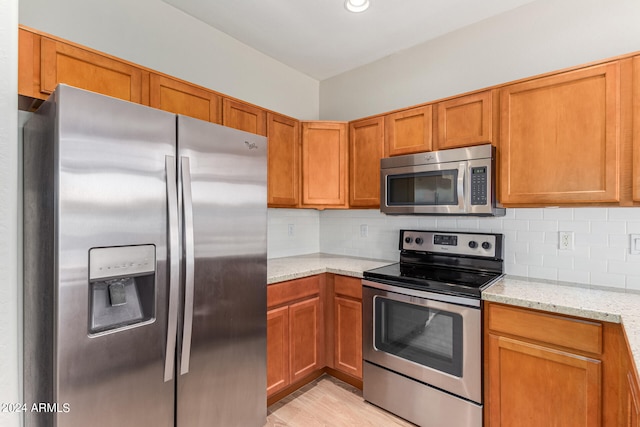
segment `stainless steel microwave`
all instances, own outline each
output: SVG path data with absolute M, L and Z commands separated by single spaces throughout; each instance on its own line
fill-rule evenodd
M 503 216 L 505 211 L 496 200 L 495 191 L 495 148 L 490 144 L 386 158 L 381 160 L 381 197 L 380 210 L 387 214 L 463 215 L 482 216 Z

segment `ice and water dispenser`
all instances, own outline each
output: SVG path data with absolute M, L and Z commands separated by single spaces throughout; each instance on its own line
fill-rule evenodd
M 116 247 L 92 248 L 89 252 L 90 318 L 89 332 L 93 334 L 145 322 L 154 318 L 155 296 L 155 272 L 156 266 L 155 245 L 137 245 Z

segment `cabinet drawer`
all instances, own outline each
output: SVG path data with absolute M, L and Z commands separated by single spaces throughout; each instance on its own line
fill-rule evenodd
M 334 275 L 334 290 L 336 295 L 341 295 L 350 297 L 355 299 L 362 300 L 362 288 L 361 279 L 352 277 L 348 277 L 339 275 Z
M 298 300 L 319 294 L 320 290 L 320 284 L 319 275 L 274 284 L 267 286 L 267 305 L 269 308 Z
M 495 304 L 488 304 L 488 328 L 492 331 L 500 333 L 509 334 L 557 346 L 584 352 L 598 354 L 602 354 L 602 324 L 595 322 L 575 319 L 558 315 L 549 314 Z

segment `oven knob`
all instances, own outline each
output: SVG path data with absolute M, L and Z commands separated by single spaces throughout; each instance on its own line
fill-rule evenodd
M 415 239 L 415 243 L 419 245 L 421 245 L 423 243 L 423 239 L 419 237 Z
M 404 243 L 410 244 L 412 242 L 412 238 L 410 237 L 405 237 L 404 241 L 406 242 Z
M 482 248 L 486 250 L 490 249 L 491 248 L 491 244 L 490 243 L 485 241 L 485 242 L 482 243 Z
M 476 241 L 470 241 L 468 245 L 470 248 L 475 249 L 478 245 Z

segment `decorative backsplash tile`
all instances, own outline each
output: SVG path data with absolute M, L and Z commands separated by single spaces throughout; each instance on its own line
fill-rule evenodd
M 375 210 L 328 210 L 324 211 L 289 209 L 269 209 L 269 258 L 318 252 L 398 261 L 398 230 L 405 228 L 503 233 L 505 237 L 505 269 L 508 274 L 534 278 L 565 281 L 602 286 L 640 290 L 640 255 L 630 255 L 630 233 L 640 233 L 640 208 L 532 208 L 528 209 L 507 209 L 505 217 L 493 218 L 397 216 L 387 216 Z M 558 236 L 560 231 L 574 232 L 574 250 L 560 250 Z M 288 236 L 287 224 L 294 224 L 294 236 Z

